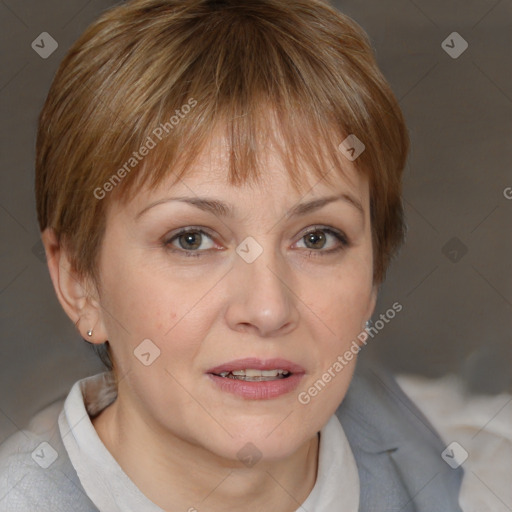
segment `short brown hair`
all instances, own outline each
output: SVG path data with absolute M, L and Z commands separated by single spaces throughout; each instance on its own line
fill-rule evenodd
M 368 36 L 358 24 L 321 0 L 134 0 L 108 10 L 80 36 L 61 63 L 40 116 L 36 152 L 36 197 L 39 229 L 52 228 L 69 253 L 77 273 L 97 278 L 96 265 L 105 225 L 106 207 L 115 198 L 126 202 L 141 185 L 157 186 L 170 172 L 178 179 L 188 170 L 217 124 L 224 126 L 230 150 L 229 181 L 235 185 L 258 176 L 259 143 L 272 135 L 268 122 L 272 114 L 277 121 L 287 170 L 294 185 L 301 183 L 303 164 L 328 181 L 332 168 L 342 172 L 344 156 L 337 146 L 352 133 L 367 146 L 353 164 L 369 178 L 375 281 L 381 283 L 391 258 L 404 239 L 401 177 L 408 153 L 409 139 L 399 104 L 377 66 Z M 158 126 L 162 132 L 162 143 L 154 134 Z M 157 147 L 150 148 L 149 137 Z

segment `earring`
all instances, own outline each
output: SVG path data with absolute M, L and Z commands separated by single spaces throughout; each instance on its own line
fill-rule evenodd
M 366 321 L 365 325 L 366 329 L 370 328 L 371 326 L 371 320 L 367 320 L 369 321 Z
M 92 336 L 93 332 L 91 329 L 87 331 L 87 335 L 90 337 Z

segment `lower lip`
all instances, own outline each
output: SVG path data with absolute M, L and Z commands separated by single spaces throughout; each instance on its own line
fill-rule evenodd
M 222 391 L 234 394 L 243 398 L 253 400 L 259 400 L 272 399 L 289 393 L 296 389 L 304 374 L 293 374 L 286 378 L 278 379 L 270 381 L 264 381 L 252 382 L 223 377 L 213 374 L 207 374 L 211 379 Z

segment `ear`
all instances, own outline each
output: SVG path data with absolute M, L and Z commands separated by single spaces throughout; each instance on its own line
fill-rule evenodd
M 108 339 L 102 316 L 102 311 L 96 287 L 90 278 L 81 277 L 72 266 L 67 252 L 52 229 L 48 228 L 42 232 L 42 241 L 45 249 L 47 262 L 52 282 L 59 301 L 65 312 L 77 327 L 83 339 L 91 343 L 101 344 Z M 92 336 L 88 336 L 87 332 L 92 330 Z

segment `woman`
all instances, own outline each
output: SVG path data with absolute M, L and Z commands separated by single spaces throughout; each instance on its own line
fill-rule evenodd
M 401 177 L 408 151 L 407 131 L 397 102 L 377 67 L 367 37 L 359 26 L 320 0 L 207 1 L 135 0 L 111 9 L 85 31 L 62 62 L 40 117 L 36 167 L 37 211 L 51 277 L 61 305 L 86 341 L 94 345 L 110 371 L 76 382 L 62 407 L 53 407 L 5 445 L 2 510 L 157 511 L 271 510 L 276 511 L 456 511 L 461 473 L 441 461 L 442 442 L 430 425 L 384 371 L 355 360 L 373 332 L 368 324 L 389 262 L 403 240 Z

